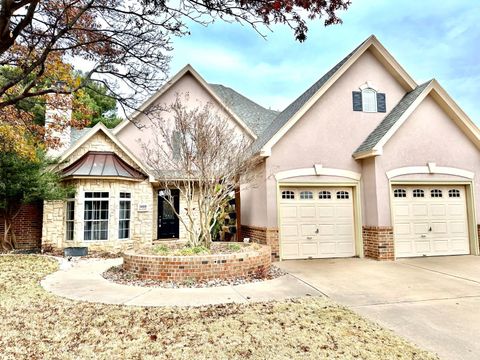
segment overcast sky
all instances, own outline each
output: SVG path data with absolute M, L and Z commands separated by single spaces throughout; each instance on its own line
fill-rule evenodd
M 375 34 L 383 44 L 419 84 L 435 77 L 440 83 L 475 122 L 480 126 L 480 109 L 478 105 L 480 77 L 480 0 L 352 0 L 352 6 L 345 12 L 340 13 L 343 24 L 325 28 L 320 20 L 310 24 L 308 39 L 303 43 L 296 42 L 291 30 L 284 26 L 274 27 L 273 32 L 263 31 L 267 36 L 266 41 L 249 27 L 218 22 L 206 28 L 198 25 L 191 25 L 191 36 L 174 39 L 174 50 L 171 65 L 171 76 L 189 62 L 209 83 L 219 83 L 231 87 L 265 107 L 280 110 L 284 108 L 326 72 L 370 35 Z

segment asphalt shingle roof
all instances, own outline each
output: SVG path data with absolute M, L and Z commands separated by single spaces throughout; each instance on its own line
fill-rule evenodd
M 406 94 L 400 101 L 382 121 L 368 136 L 360 146 L 356 150 L 353 155 L 372 150 L 385 135 L 395 124 L 405 112 L 420 95 L 431 82 L 432 81 L 427 82 L 418 86 L 413 90 Z
M 252 150 L 255 152 L 259 151 L 296 113 L 305 105 L 330 78 L 334 76 L 337 71 L 343 66 L 368 39 L 363 42 L 330 70 L 322 77 L 301 95 L 276 117 L 273 121 L 259 137 L 252 146 Z
M 215 93 L 224 103 L 236 115 L 258 136 L 270 125 L 274 118 L 278 115 L 277 111 L 270 110 L 263 107 L 230 88 L 219 84 L 209 84 L 210 87 Z

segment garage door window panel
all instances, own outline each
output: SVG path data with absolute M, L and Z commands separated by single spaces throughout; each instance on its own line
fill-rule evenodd
M 438 189 L 432 189 L 431 192 L 431 197 L 434 198 L 442 198 L 443 196 L 442 190 Z
M 313 192 L 309 191 L 301 191 L 300 194 L 300 199 L 303 200 L 313 200 Z
M 349 199 L 349 192 L 345 191 L 338 191 L 336 194 L 337 199 Z
M 295 193 L 292 191 L 286 190 L 288 191 L 282 191 L 282 199 L 286 199 L 291 200 L 295 199 Z
M 449 197 L 450 198 L 460 198 L 460 191 L 457 189 L 451 189 L 448 191 Z
M 395 189 L 394 192 L 394 197 L 397 198 L 406 198 L 407 196 L 406 190 L 404 189 Z
M 320 191 L 319 194 L 319 199 L 331 199 L 331 192 L 329 191 Z
M 425 193 L 424 190 L 420 189 L 414 189 L 413 192 L 413 197 L 416 198 L 423 198 L 425 197 Z

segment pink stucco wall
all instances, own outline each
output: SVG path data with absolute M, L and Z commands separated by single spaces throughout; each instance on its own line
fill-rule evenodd
M 241 194 L 241 220 L 243 225 L 253 225 L 261 227 L 266 226 L 267 220 L 266 184 L 265 162 L 261 162 L 255 169 L 254 174 L 254 178 L 249 181 L 249 183 L 241 187 L 240 196 Z
M 283 137 L 272 149 L 272 154 L 266 161 L 267 187 L 265 191 L 267 196 L 267 221 L 266 226 L 277 227 L 276 183 L 273 174 L 284 170 L 313 167 L 314 164 L 321 164 L 326 167 L 362 172 L 362 163 L 353 159 L 352 154 L 359 145 L 384 117 L 386 113 L 375 113 L 353 112 L 352 107 L 352 91 L 357 91 L 361 85 L 370 81 L 378 91 L 386 93 L 387 101 L 387 112 L 391 110 L 400 100 L 406 92 L 370 51 L 366 51 L 337 81 Z M 261 225 L 253 223 L 251 225 Z
M 272 155 L 265 159 L 265 185 L 249 191 L 248 199 L 266 199 L 266 208 L 262 207 L 252 216 L 247 215 L 248 207 L 244 206 L 249 200 L 243 202 L 245 212 L 241 222 L 247 225 L 265 226 L 271 228 L 277 227 L 277 182 L 273 175 L 281 171 L 304 168 L 312 168 L 314 164 L 361 173 L 361 206 L 363 224 L 373 226 L 391 226 L 390 197 L 390 187 L 386 172 L 396 168 L 411 166 L 424 166 L 429 162 L 434 162 L 439 166 L 454 167 L 475 172 L 475 188 L 476 198 L 480 199 L 480 152 L 476 147 L 431 97 L 427 97 L 411 115 L 384 147 L 384 154 L 378 157 L 359 160 L 353 159 L 352 153 L 385 116 L 385 113 L 373 113 L 353 112 L 351 92 L 367 81 L 372 82 L 379 91 L 387 94 L 387 115 L 404 95 L 405 91 L 368 50 L 282 138 L 272 149 Z M 400 180 L 464 181 L 464 178 L 442 175 L 416 174 L 397 178 Z M 305 176 L 287 179 L 281 182 L 301 182 L 346 181 L 342 178 L 333 179 L 320 176 Z M 476 202 L 476 211 L 480 212 L 480 203 Z
M 273 173 L 288 169 L 309 167 L 316 163 L 325 166 L 361 172 L 361 163 L 354 160 L 351 155 L 355 150 L 384 117 L 386 113 L 372 113 L 356 112 L 352 110 L 352 91 L 358 91 L 360 86 L 367 81 L 372 82 L 379 92 L 387 93 L 387 111 L 389 111 L 398 103 L 406 92 L 375 57 L 368 50 L 342 76 L 272 149 L 272 155 L 268 158 L 267 165 L 268 170 Z
M 384 147 L 384 154 L 376 158 L 377 165 L 376 170 L 377 193 L 378 199 L 378 226 L 390 225 L 391 221 L 390 216 L 388 180 L 385 173 L 390 170 L 397 168 L 409 166 L 424 166 L 429 162 L 434 162 L 438 166 L 461 168 L 475 173 L 475 198 L 480 199 L 480 153 L 476 146 L 472 143 L 462 131 L 449 117 L 435 101 L 432 97 L 428 96 L 411 115 Z M 417 175 L 403 176 L 399 179 L 425 180 L 436 181 L 467 180 L 460 177 L 424 174 L 426 175 Z M 476 213 L 480 211 L 479 201 L 476 201 Z
M 213 104 L 213 111 L 222 117 L 230 119 L 235 130 L 240 134 L 244 134 L 237 122 L 225 112 L 221 106 L 189 72 L 188 72 L 176 82 L 161 96 L 154 102 L 155 106 L 172 104 L 175 100 L 177 95 L 181 96 L 182 101 L 184 101 L 184 95 L 188 95 L 188 101 L 184 102 L 186 106 L 193 108 L 201 108 L 208 103 Z M 139 115 L 136 120 L 136 124 L 130 123 L 123 128 L 117 135 L 121 142 L 127 146 L 139 159 L 144 160 L 144 153 L 142 149 L 142 144 L 153 143 L 153 140 L 156 135 L 152 130 L 151 123 L 153 117 L 148 118 L 144 115 Z M 161 119 L 157 119 L 167 126 L 172 126 L 172 117 L 167 114 L 163 113 Z

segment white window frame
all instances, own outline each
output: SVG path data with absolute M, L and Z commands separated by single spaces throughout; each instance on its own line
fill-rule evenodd
M 102 242 L 110 240 L 110 192 L 106 191 L 84 191 L 83 196 L 84 203 L 83 212 L 83 241 L 88 243 L 91 242 L 95 242 L 99 241 Z M 107 239 L 88 239 L 90 240 L 85 239 L 86 222 L 91 220 L 85 220 L 85 210 L 87 201 L 107 201 L 107 219 L 102 219 L 102 221 L 107 221 Z M 87 192 L 92 194 L 99 193 L 107 193 L 107 197 L 86 197 Z
M 65 205 L 65 241 L 74 241 L 75 239 L 75 215 L 76 209 L 75 198 L 70 198 L 66 200 Z M 68 218 L 69 212 L 68 208 L 69 204 L 73 204 L 73 218 L 71 219 Z M 72 237 L 70 240 L 68 237 L 68 224 L 71 223 L 72 225 Z
M 118 205 L 119 203 L 118 210 L 118 239 L 121 240 L 129 240 L 131 237 L 131 233 L 132 229 L 131 225 L 132 215 L 132 198 L 131 200 L 132 195 L 130 191 L 122 191 L 119 193 L 118 200 Z M 120 213 L 121 215 L 121 206 L 122 202 L 128 202 L 130 205 L 129 211 L 129 215 L 128 219 L 122 219 Z M 120 237 L 121 223 L 121 221 L 128 221 L 128 237 L 122 238 L 124 237 Z M 122 194 L 128 194 L 128 197 L 126 197 L 122 198 Z
M 361 90 L 362 94 L 362 108 L 363 112 L 370 113 L 374 113 L 378 112 L 377 97 L 377 91 L 370 87 L 368 87 Z M 373 97 L 373 98 L 373 102 L 371 104 L 369 101 L 372 100 L 372 99 L 369 98 L 369 100 L 367 103 L 367 97 L 369 97 Z

